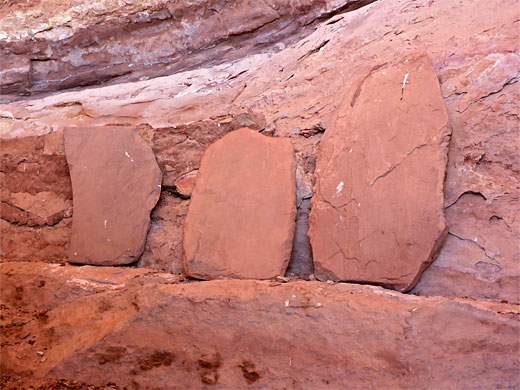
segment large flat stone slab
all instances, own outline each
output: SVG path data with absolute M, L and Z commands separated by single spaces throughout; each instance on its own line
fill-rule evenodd
M 447 115 L 436 75 L 429 59 L 422 55 L 374 67 L 351 93 L 347 94 L 334 116 L 321 143 L 317 159 L 315 195 L 312 202 L 309 233 L 313 252 L 316 275 L 321 280 L 330 279 L 378 284 L 404 291 L 413 288 L 424 269 L 434 260 L 446 236 L 447 230 L 444 213 L 443 184 L 446 170 L 448 141 L 450 134 Z
M 444 389 L 517 389 L 519 382 L 519 305 L 482 300 L 411 296 L 377 287 L 343 283 L 301 282 L 281 283 L 268 281 L 230 280 L 173 284 L 170 274 L 153 274 L 135 269 L 106 267 L 101 276 L 91 267 L 58 267 L 34 263 L 29 266 L 9 265 L 5 271 L 2 292 L 2 373 L 24 373 L 36 377 L 72 379 L 99 386 L 114 383 L 121 388 L 136 389 L 378 389 Z M 67 299 L 56 299 L 57 293 Z
M 161 189 L 161 173 L 151 149 L 134 128 L 122 127 L 86 127 L 84 128 L 67 128 L 64 133 L 65 151 L 70 170 L 73 193 L 73 219 L 72 234 L 69 253 L 69 260 L 74 263 L 100 265 L 113 265 L 128 264 L 138 260 L 144 249 L 146 237 L 150 224 L 150 212 L 157 202 Z
M 252 278 L 265 279 L 284 274 L 290 259 L 295 225 L 295 160 L 293 148 L 289 140 L 266 137 L 249 129 L 243 128 L 229 134 L 209 147 L 203 156 L 193 192 L 185 224 L 183 241 L 185 270 L 188 276 L 204 279 L 229 278 Z

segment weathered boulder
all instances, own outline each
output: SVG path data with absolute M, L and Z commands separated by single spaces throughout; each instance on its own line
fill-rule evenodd
M 516 389 L 519 384 L 519 328 L 518 305 L 482 300 L 410 296 L 378 287 L 302 281 L 287 283 L 236 280 L 173 284 L 172 275 L 151 273 L 143 270 L 106 267 L 100 275 L 91 267 L 63 267 L 35 263 L 17 270 L 20 264 L 9 266 L 8 290 L 2 292 L 2 372 L 32 373 L 32 377 L 73 379 L 100 386 L 111 383 L 128 388 L 194 389 L 214 387 L 228 389 L 410 389 Z M 14 310 L 21 298 L 25 303 L 20 310 Z M 67 299 L 56 299 L 56 292 Z
M 75 128 L 70 127 L 64 131 L 65 150 L 71 176 L 73 193 L 73 219 L 69 258 L 72 263 L 107 265 L 129 264 L 138 260 L 144 249 L 146 238 L 150 225 L 150 212 L 157 202 L 161 191 L 161 173 L 150 147 L 133 128 L 117 127 L 95 127 Z
M 296 209 L 295 159 L 293 148 L 288 140 L 267 137 L 244 127 L 229 134 L 209 147 L 202 158 L 185 223 L 183 242 L 185 271 L 189 276 L 204 279 L 231 278 L 252 278 L 265 279 L 284 274 L 290 258 L 294 232 Z
M 313 253 L 316 277 L 323 280 L 330 279 L 374 283 L 406 291 L 413 288 L 424 269 L 434 260 L 447 234 L 444 212 L 443 184 L 445 175 L 449 137 L 448 119 L 435 71 L 426 55 L 419 55 L 375 66 L 355 90 L 347 93 L 330 124 L 321 143 L 317 158 L 315 195 L 312 201 L 309 232 Z

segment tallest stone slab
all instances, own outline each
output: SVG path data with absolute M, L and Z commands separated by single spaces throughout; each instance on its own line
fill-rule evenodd
M 450 134 L 447 115 L 436 75 L 427 56 L 421 55 L 398 62 L 374 67 L 359 83 L 357 89 L 347 94 L 331 121 L 323 138 L 317 158 L 315 194 L 312 203 L 309 232 L 317 278 L 378 284 L 404 291 L 413 288 L 422 273 L 435 258 L 447 234 L 443 203 L 443 188 L 447 159 L 447 150 Z

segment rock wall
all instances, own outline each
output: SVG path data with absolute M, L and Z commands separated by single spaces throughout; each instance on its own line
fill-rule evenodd
M 63 144 L 63 132 L 43 135 L 0 140 L 1 152 L 0 162 L 1 194 L 0 210 L 1 214 L 1 246 L 2 260 L 61 262 L 65 256 L 65 251 L 70 240 L 72 208 L 72 187 Z
M 2 375 L 23 376 L 21 387 L 62 379 L 86 381 L 83 387 L 170 388 L 407 388 L 520 388 L 519 371 L 520 231 L 519 207 L 520 140 L 520 43 L 518 39 L 519 1 L 437 0 L 234 2 L 145 0 L 74 2 L 9 1 L 0 8 L 0 144 L 1 219 L 0 224 Z M 315 281 L 312 249 L 307 236 L 315 186 L 316 157 L 324 133 L 333 128 L 331 119 L 345 97 L 354 95 L 376 65 L 411 58 L 425 52 L 436 74 L 451 130 L 443 203 L 449 233 L 438 255 L 408 295 L 373 286 Z M 241 127 L 291 141 L 296 159 L 296 224 L 292 252 L 286 275 L 271 281 L 196 281 L 185 278 L 183 264 L 183 228 L 203 153 L 216 141 Z M 130 267 L 67 266 L 72 224 L 72 190 L 63 137 L 65 127 L 134 127 L 152 150 L 162 174 L 161 191 L 141 258 Z M 402 93 L 402 81 L 392 87 Z
M 449 156 L 445 195 L 445 203 L 449 232 L 448 238 L 437 260 L 427 271 L 414 291 L 419 294 L 484 297 L 517 300 L 519 274 L 518 255 L 518 190 L 515 180 L 519 167 L 518 122 L 518 39 L 514 24 L 517 2 L 511 1 L 506 14 L 492 3 L 471 1 L 456 5 L 441 0 L 422 4 L 394 1 L 376 3 L 323 22 L 306 38 L 274 55 L 267 53 L 247 56 L 237 61 L 149 80 L 63 93 L 46 97 L 1 104 L 3 177 L 30 182 L 33 188 L 15 187 L 3 193 L 3 227 L 2 246 L 3 259 L 63 261 L 70 227 L 70 197 L 64 188 L 68 180 L 61 142 L 61 129 L 66 126 L 115 124 L 136 126 L 153 147 L 164 176 L 162 199 L 174 198 L 179 207 L 188 201 L 176 191 L 174 182 L 183 174 L 197 169 L 203 151 L 213 142 L 229 131 L 244 126 L 291 140 L 295 148 L 298 166 L 298 204 L 312 196 L 315 153 L 328 119 L 339 103 L 343 94 L 365 77 L 374 61 L 394 56 L 404 57 L 419 50 L 427 53 L 439 78 L 453 133 Z M 144 257 L 139 264 L 180 271 L 179 231 L 185 211 L 162 213 L 160 204 L 152 214 L 153 224 Z M 14 217 L 12 193 L 19 197 L 46 191 L 48 186 L 56 186 L 51 195 L 64 201 L 56 219 L 62 222 L 31 227 Z M 15 164 L 6 162 L 26 142 L 48 142 L 50 146 L 41 152 L 57 164 L 47 175 L 34 176 L 28 168 L 23 172 L 23 158 Z M 166 243 L 160 239 L 167 231 L 176 231 Z M 452 14 L 460 15 L 454 32 Z M 297 244 L 308 251 L 308 244 L 303 240 Z M 44 136 L 38 141 L 30 141 L 32 136 Z M 32 212 L 21 207 L 20 213 Z

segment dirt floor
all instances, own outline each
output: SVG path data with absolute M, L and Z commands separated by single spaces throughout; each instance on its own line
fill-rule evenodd
M 24 390 L 28 389 L 41 390 L 77 390 L 81 389 L 96 390 L 117 390 L 122 389 L 112 384 L 108 384 L 102 387 L 99 387 L 75 381 L 61 380 L 39 379 L 25 377 L 7 374 L 2 374 L 0 386 L 2 390 Z

